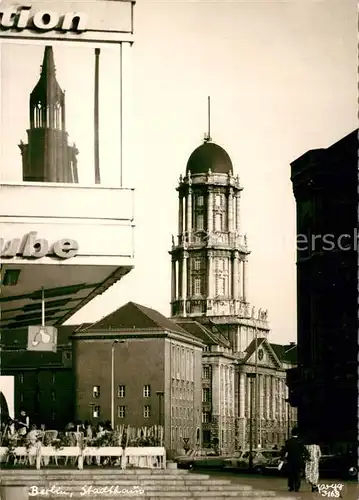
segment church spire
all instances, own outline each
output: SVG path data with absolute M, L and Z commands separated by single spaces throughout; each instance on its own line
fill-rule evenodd
M 54 59 L 53 49 L 52 46 L 46 46 L 45 49 L 43 58 L 43 62 L 41 66 L 41 75 L 43 78 L 50 79 L 51 77 L 55 78 L 56 73 L 56 69 Z
M 52 129 L 65 130 L 65 96 L 56 78 L 56 70 L 52 46 L 46 46 L 41 67 L 41 72 L 39 81 L 33 90 L 30 97 L 30 128 L 47 128 Z
M 60 182 L 69 183 L 78 182 L 77 161 L 77 147 L 68 145 L 68 135 L 66 131 L 65 116 L 65 94 L 62 90 L 56 78 L 56 71 L 53 48 L 47 45 L 44 51 L 39 80 L 30 95 L 29 109 L 30 115 L 30 126 L 27 131 L 28 139 L 28 145 L 21 142 L 19 146 L 22 154 L 23 172 L 23 180 L 31 182 Z

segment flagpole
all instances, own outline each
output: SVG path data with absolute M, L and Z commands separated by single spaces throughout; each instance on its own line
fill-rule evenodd
M 42 326 L 45 327 L 45 296 L 44 287 L 42 287 Z

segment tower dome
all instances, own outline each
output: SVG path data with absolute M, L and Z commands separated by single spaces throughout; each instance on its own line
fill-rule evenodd
M 188 161 L 186 169 L 186 173 L 191 172 L 191 175 L 208 173 L 209 168 L 213 173 L 224 174 L 233 174 L 233 167 L 232 162 L 227 152 L 220 146 L 211 142 L 206 142 L 193 151 Z

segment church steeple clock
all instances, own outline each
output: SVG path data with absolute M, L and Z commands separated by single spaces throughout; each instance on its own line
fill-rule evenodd
M 30 127 L 27 131 L 28 144 L 21 143 L 19 147 L 22 153 L 23 175 L 23 181 L 78 183 L 77 160 L 78 151 L 75 145 L 71 146 L 68 143 L 68 135 L 66 131 L 65 110 L 65 94 L 57 81 L 53 50 L 51 46 L 45 46 L 40 78 L 30 96 Z

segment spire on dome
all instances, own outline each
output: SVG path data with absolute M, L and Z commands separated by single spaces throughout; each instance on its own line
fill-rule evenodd
M 210 96 L 208 96 L 208 130 L 206 134 L 205 132 L 204 141 L 205 143 L 213 141 L 212 140 L 210 133 L 211 121 L 211 117 Z

